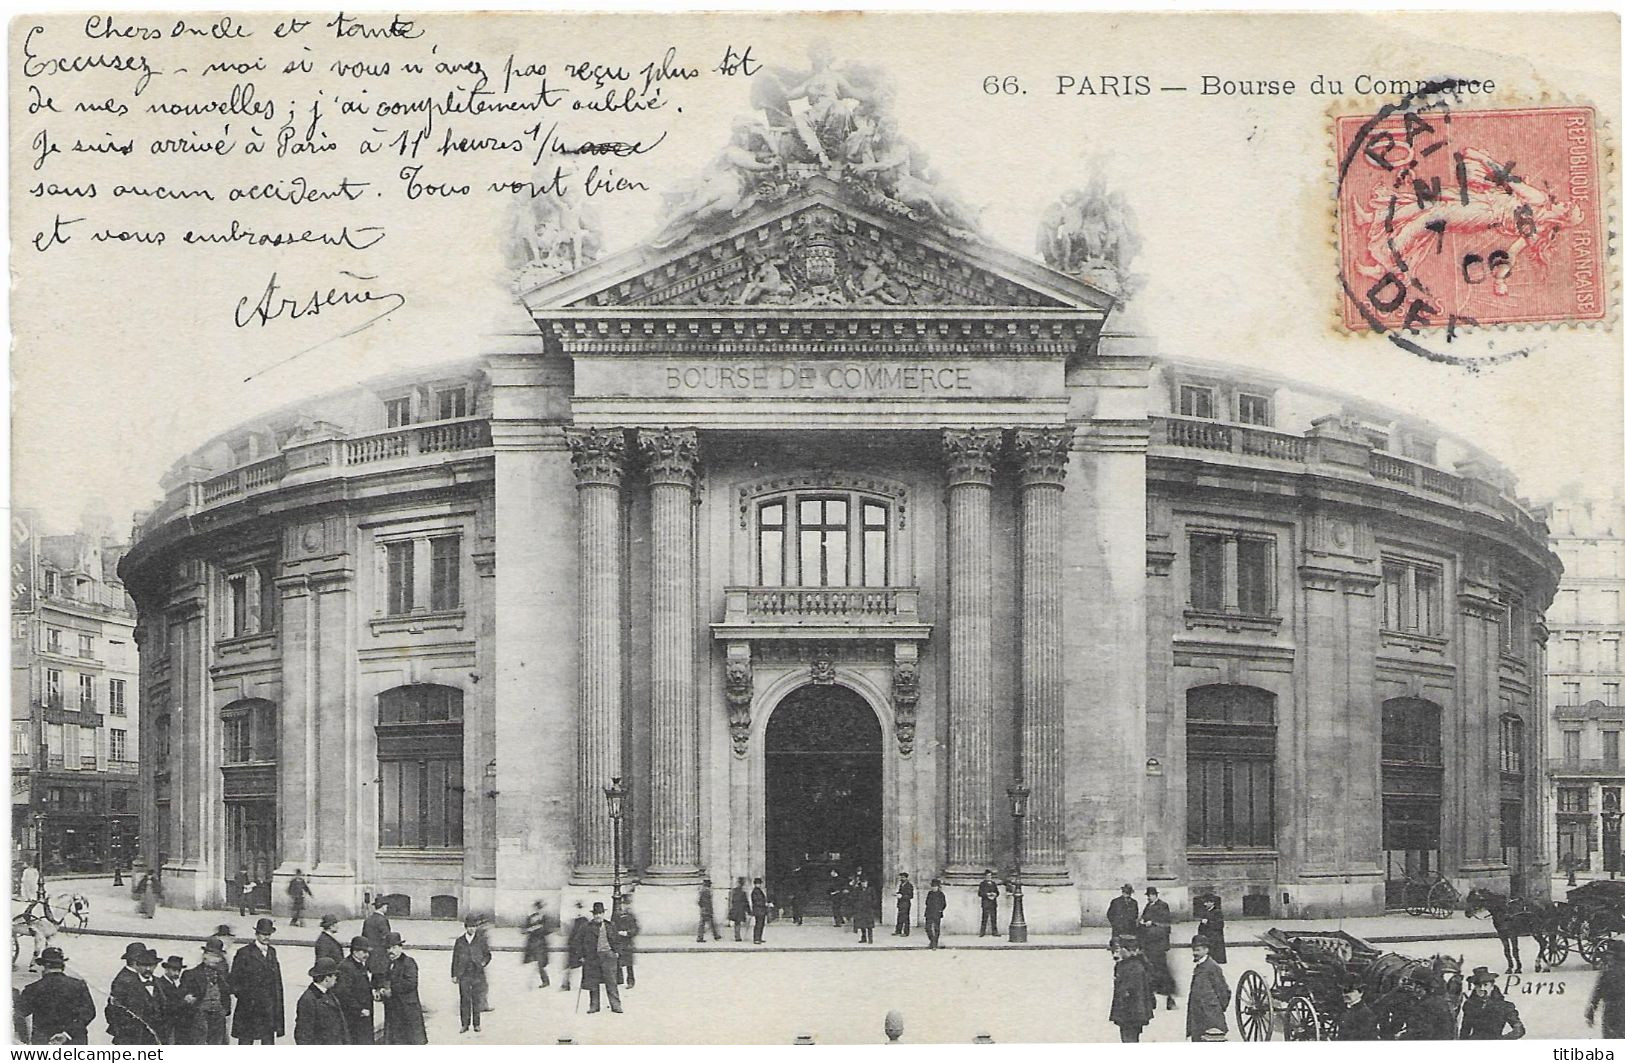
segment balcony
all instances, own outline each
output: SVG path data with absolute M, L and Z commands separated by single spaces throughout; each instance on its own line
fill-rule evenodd
M 778 638 L 783 639 L 925 639 L 931 626 L 920 621 L 918 587 L 729 587 L 724 590 L 724 619 L 711 628 L 718 639 Z
M 1558 705 L 1553 708 L 1553 719 L 1557 721 L 1569 721 L 1580 722 L 1593 720 L 1625 722 L 1625 706 L 1610 705 L 1595 700 L 1582 705 Z
M 135 775 L 139 773 L 139 762 L 132 760 L 110 758 L 107 763 L 107 772 L 114 774 L 122 774 Z
M 79 770 L 84 771 L 96 771 L 98 766 L 98 760 L 96 756 L 92 755 L 90 756 L 81 756 L 79 759 Z
M 1600 758 L 1550 758 L 1547 762 L 1547 773 L 1555 775 L 1625 777 L 1625 762 Z
M 33 759 L 30 754 L 14 752 L 11 757 L 11 765 L 13 772 L 26 771 L 32 768 Z

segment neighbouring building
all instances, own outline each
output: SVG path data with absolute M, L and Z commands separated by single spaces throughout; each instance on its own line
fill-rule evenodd
M 219 905 L 238 866 L 281 887 L 302 868 L 323 908 L 351 911 L 375 894 L 416 915 L 485 911 L 516 920 L 541 896 L 560 904 L 607 892 L 618 871 L 636 887 L 645 930 L 689 930 L 699 880 L 756 876 L 819 904 L 832 876 L 947 878 L 950 929 L 975 927 L 974 885 L 985 868 L 1009 876 L 1019 855 L 1029 923 L 1040 932 L 1099 922 L 1121 882 L 1154 883 L 1180 909 L 1193 889 L 1216 888 L 1232 913 L 1321 917 L 1374 912 L 1402 897 L 1406 878 L 1441 874 L 1465 889 L 1548 882 L 1541 776 L 1543 618 L 1560 574 L 1543 522 L 1499 464 L 1466 441 L 1363 399 L 1232 367 L 1173 359 L 1124 320 L 1096 234 L 1110 230 L 1112 202 L 1073 196 L 1064 209 L 1103 211 L 1101 225 L 1050 225 L 1044 265 L 988 243 L 926 176 L 878 178 L 906 163 L 844 170 L 861 147 L 807 154 L 831 134 L 812 127 L 774 141 L 790 159 L 767 160 L 747 123 L 729 160 L 757 151 L 756 174 L 714 172 L 648 244 L 593 260 L 584 228 L 552 223 L 547 251 L 569 263 L 532 273 L 511 331 L 479 339 L 480 356 L 361 385 L 234 426 L 176 463 L 121 570 L 139 607 L 143 697 L 153 710 L 144 838 L 174 904 Z M 611 818 L 605 788 L 626 788 L 623 816 Z
M 139 749 L 139 668 L 135 635 L 135 612 L 115 570 L 126 546 L 111 535 L 104 521 L 88 517 L 80 531 L 63 535 L 42 534 L 34 513 L 19 509 L 13 513 L 12 695 L 11 756 L 13 786 L 12 839 L 20 854 L 41 861 L 46 872 L 110 871 L 140 858 Z
M 1614 876 L 1624 870 L 1620 851 L 1621 795 L 1625 788 L 1625 768 L 1621 764 L 1621 734 L 1625 729 L 1625 703 L 1620 694 L 1625 675 L 1620 648 L 1625 629 L 1620 600 L 1625 590 L 1625 501 L 1618 494 L 1589 496 L 1575 488 L 1551 504 L 1551 546 L 1563 562 L 1564 573 L 1548 615 L 1549 758 L 1547 765 L 1555 812 L 1553 872 L 1565 880 L 1571 868 L 1579 879 Z

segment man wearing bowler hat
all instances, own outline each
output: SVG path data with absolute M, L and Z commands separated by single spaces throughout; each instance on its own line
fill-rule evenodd
M 315 940 L 314 947 L 314 958 L 319 959 L 325 957 L 332 959 L 336 963 L 341 963 L 345 956 L 344 948 L 332 930 L 339 924 L 339 919 L 333 914 L 324 914 L 320 921 L 320 931 Z
M 162 1005 L 163 1025 L 159 1032 L 165 1044 L 184 1043 L 180 1040 L 190 1022 L 190 1009 L 184 1005 L 180 988 L 182 973 L 185 968 L 184 959 L 176 954 L 164 959 L 155 982 Z
M 270 942 L 277 929 L 271 918 L 259 918 L 254 929 L 255 940 L 240 948 L 234 956 L 229 977 L 231 988 L 238 1001 L 231 1029 L 239 1044 L 274 1044 L 276 1037 L 285 1035 L 284 999 L 280 965 L 276 950 Z
M 427 1045 L 423 1012 L 419 994 L 419 975 L 418 966 L 414 958 L 406 954 L 402 934 L 392 931 L 385 941 L 390 960 L 390 973 L 385 983 L 378 988 L 378 995 L 384 1001 L 385 1019 L 385 1041 L 389 1044 Z
M 130 943 L 123 952 L 124 967 L 113 979 L 104 1013 L 107 1023 L 107 1029 L 114 1045 L 149 1045 L 162 1043 L 161 1033 L 164 1023 L 162 1008 L 163 1002 L 154 978 L 154 969 L 160 960 L 158 954 L 141 943 Z
M 998 913 L 999 887 L 994 878 L 994 872 L 990 869 L 984 871 L 984 876 L 977 889 L 981 910 L 981 922 L 978 936 L 998 935 L 997 917 Z
M 1226 1010 L 1230 1004 L 1231 992 L 1222 969 L 1210 955 L 1211 941 L 1200 933 L 1190 941 L 1194 963 L 1187 1009 L 1187 1038 L 1193 1042 L 1224 1041 L 1228 1032 Z
M 459 991 L 460 1032 L 479 1031 L 482 1012 L 485 1004 L 487 989 L 486 966 L 491 962 L 491 953 L 485 937 L 480 931 L 481 920 L 471 912 L 464 918 L 465 932 L 454 942 L 451 964 L 451 976 Z M 597 905 L 594 912 L 602 912 L 602 905 Z
M 1106 912 L 1106 917 L 1111 930 L 1111 940 L 1115 941 L 1122 936 L 1136 934 L 1139 921 L 1139 904 L 1134 898 L 1134 887 L 1130 884 L 1124 884 L 1120 890 L 1120 895 L 1111 901 Z
M 600 984 L 607 995 L 611 1011 L 618 1014 L 623 1012 L 619 991 L 614 981 L 619 962 L 617 953 L 615 932 L 605 918 L 605 909 L 602 902 L 594 902 L 591 911 L 591 919 L 577 928 L 570 945 L 572 955 L 581 958 L 581 987 L 589 991 L 589 1014 L 600 1011 Z
M 183 973 L 180 984 L 183 1004 L 189 1009 L 189 1026 L 184 1030 L 177 1030 L 176 1043 L 220 1045 L 229 1044 L 227 1030 L 233 995 L 229 979 L 224 940 L 217 936 L 208 939 L 203 946 L 201 963 Z
M 41 950 L 37 962 L 43 972 L 39 979 L 22 989 L 16 1006 L 18 1014 L 32 1018 L 31 1044 L 88 1044 L 88 1024 L 96 1017 L 96 1008 L 86 983 L 65 973 L 67 958 L 59 947 L 50 946 Z
M 1465 1040 L 1514 1040 L 1523 1038 L 1525 1030 L 1515 1006 L 1495 988 L 1497 976 L 1486 967 L 1476 967 L 1468 980 L 1470 986 L 1469 995 L 1462 1005 L 1458 1038 Z
M 1336 1039 L 1343 1041 L 1373 1041 L 1379 1039 L 1377 1015 L 1374 1009 L 1364 999 L 1364 986 L 1358 976 L 1345 974 L 1339 986 L 1343 1002 L 1343 1010 L 1336 1024 Z
M 338 965 L 338 980 L 331 994 L 337 1001 L 345 1017 L 348 1033 L 348 1043 L 356 1045 L 370 1045 L 375 1043 L 373 1015 L 373 988 L 370 957 L 372 945 L 368 938 L 358 935 L 349 942 L 349 956 Z
M 348 1032 L 343 1012 L 333 993 L 337 981 L 339 964 L 328 957 L 320 957 L 309 971 L 311 982 L 296 1004 L 295 1043 L 301 1045 L 342 1045 L 348 1043 Z
M 369 954 L 369 971 L 376 979 L 387 975 L 388 967 L 387 947 L 385 943 L 392 928 L 388 916 L 389 906 L 387 901 L 381 898 L 375 898 L 372 903 L 373 910 L 364 920 L 361 934 L 369 939 L 371 946 Z

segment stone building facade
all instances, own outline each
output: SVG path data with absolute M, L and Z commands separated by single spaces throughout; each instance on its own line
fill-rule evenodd
M 241 426 L 177 464 L 123 571 L 139 606 L 144 694 L 158 712 L 146 834 L 175 899 L 207 906 L 240 859 L 282 883 L 304 869 L 322 906 L 351 910 L 370 892 L 404 899 L 413 913 L 480 909 L 515 920 L 537 899 L 605 894 L 618 866 L 636 888 L 645 929 L 688 929 L 699 879 L 761 876 L 817 900 L 830 873 L 949 880 L 949 928 L 975 927 L 974 882 L 987 867 L 1007 875 L 1017 856 L 1008 787 L 1028 788 L 1020 854 L 1028 920 L 1040 932 L 1099 921 L 1121 882 L 1155 883 L 1179 906 L 1191 887 L 1216 887 L 1230 910 L 1319 916 L 1380 910 L 1389 880 L 1428 872 L 1499 887 L 1541 862 L 1540 728 L 1519 729 L 1515 772 L 1496 743 L 1540 701 L 1542 616 L 1558 576 L 1542 525 L 1495 462 L 1462 442 L 1363 402 L 1225 367 L 1171 361 L 1116 321 L 1108 292 L 974 238 L 853 202 L 836 183 L 811 179 L 798 195 L 745 210 L 722 224 L 597 260 L 524 293 L 525 317 L 475 361 L 376 383 Z M 625 819 L 611 823 L 602 791 L 618 778 L 629 790 Z

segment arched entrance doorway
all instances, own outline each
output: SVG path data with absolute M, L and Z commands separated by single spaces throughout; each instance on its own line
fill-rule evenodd
M 883 885 L 883 734 L 875 714 L 860 696 L 843 686 L 806 686 L 793 691 L 778 705 L 767 724 L 764 747 L 766 767 L 766 866 L 769 885 L 783 901 L 793 887 L 801 894 L 805 912 L 828 913 L 830 906 L 827 890 L 833 877 L 848 877 L 860 866 L 874 885 Z

